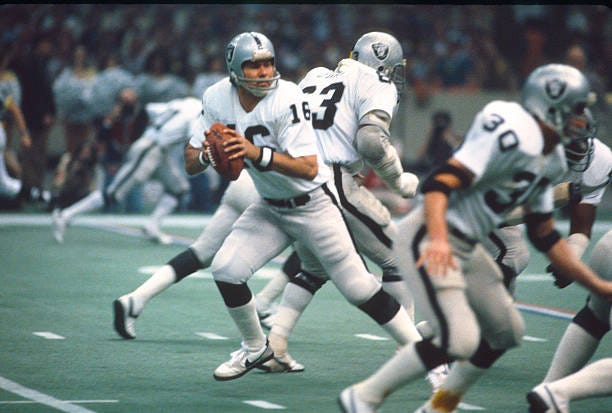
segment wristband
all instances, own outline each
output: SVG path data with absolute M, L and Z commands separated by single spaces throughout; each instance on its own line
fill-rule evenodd
M 202 151 L 200 151 L 198 156 L 198 160 L 201 166 L 206 167 L 210 164 L 210 163 L 205 160 L 203 156 L 204 154 L 204 152 Z
M 266 146 L 262 146 L 261 149 L 259 157 L 256 161 L 255 163 L 262 169 L 271 169 L 273 160 L 274 150 L 271 148 Z

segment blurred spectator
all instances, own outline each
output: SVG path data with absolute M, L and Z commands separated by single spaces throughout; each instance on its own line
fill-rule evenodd
M 462 136 L 455 132 L 453 128 L 452 117 L 448 111 L 442 110 L 438 110 L 432 115 L 430 128 L 426 140 L 419 150 L 416 157 L 417 161 L 406 165 L 406 169 L 416 174 L 422 179 L 434 168 L 444 163 L 451 155 L 454 150 L 458 147 L 462 140 Z
M 53 92 L 58 115 L 63 123 L 65 138 L 66 154 L 75 153 L 82 143 L 90 140 L 93 131 L 92 122 L 96 113 L 92 100 L 96 71 L 95 67 L 90 64 L 87 49 L 82 45 L 78 45 L 74 51 L 72 64 L 63 69 L 53 85 Z
M 551 61 L 550 57 L 547 54 L 546 48 L 548 40 L 547 34 L 543 27 L 543 22 L 539 20 L 531 20 L 526 23 L 522 33 L 523 39 L 523 49 L 520 58 L 520 64 L 519 83 L 522 84 L 528 75 L 536 68 Z
M 19 79 L 22 89 L 22 111 L 29 128 L 32 145 L 28 148 L 24 148 L 21 154 L 21 162 L 23 169 L 22 178 L 25 183 L 31 186 L 42 187 L 45 183 L 45 176 L 47 169 L 47 147 L 50 130 L 55 120 L 55 107 L 52 89 L 52 78 L 47 66 L 54 52 L 54 44 L 48 34 L 41 34 L 35 38 L 30 48 L 20 47 L 13 61 L 12 65 Z
M 74 203 L 83 198 L 96 188 L 97 146 L 92 142 L 82 141 L 79 145 L 74 153 L 70 156 L 63 156 L 59 164 L 56 169 L 51 189 L 52 193 L 52 197 L 50 209 L 60 208 L 64 208 Z
M 480 89 L 498 91 L 516 91 L 518 87 L 518 82 L 508 63 L 497 47 L 491 34 L 488 32 L 478 31 L 474 37 L 474 48 L 478 57 L 475 63 L 475 72 L 474 77 Z
M 14 105 L 9 107 L 10 109 L 21 108 L 22 92 L 21 86 L 18 78 L 14 72 L 8 67 L 14 53 L 15 48 L 5 42 L 1 43 L 2 48 L 0 56 L 0 87 L 5 95 L 11 97 Z M 16 116 L 6 116 L 2 119 L 4 131 L 3 156 L 3 166 L 10 175 L 18 179 L 22 179 L 22 167 L 15 149 L 20 146 L 18 142 L 14 143 L 13 139 L 14 124 L 16 120 Z M 21 145 L 22 150 L 28 146 Z M 4 106 L 4 102 L 0 102 L 0 106 Z
M 159 48 L 151 52 L 146 61 L 143 73 L 136 76 L 136 87 L 139 98 L 143 106 L 152 102 L 167 102 L 174 99 L 187 97 L 191 94 L 191 89 L 186 81 L 170 72 L 170 59 L 166 50 Z

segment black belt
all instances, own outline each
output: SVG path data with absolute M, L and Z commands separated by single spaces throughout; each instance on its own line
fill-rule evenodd
M 450 233 L 457 238 L 473 246 L 477 244 L 477 241 L 474 240 L 470 238 L 457 229 L 451 226 L 449 228 Z
M 310 199 L 310 195 L 304 194 L 293 198 L 285 199 L 276 199 L 264 198 L 265 201 L 274 206 L 278 207 L 291 208 L 295 208 L 299 206 L 305 205 Z

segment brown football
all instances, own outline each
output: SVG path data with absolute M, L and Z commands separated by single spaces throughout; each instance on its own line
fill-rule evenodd
M 229 135 L 223 133 L 223 130 L 228 127 L 218 122 L 212 125 L 209 130 L 210 132 L 206 137 L 206 138 L 210 145 L 210 151 L 208 151 L 209 160 L 214 169 L 222 176 L 229 180 L 236 180 L 244 167 L 244 161 L 243 156 L 232 160 L 229 159 L 230 153 L 224 152 L 223 142 L 229 139 Z

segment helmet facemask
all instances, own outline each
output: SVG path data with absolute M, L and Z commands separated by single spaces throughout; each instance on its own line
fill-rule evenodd
M 566 125 L 565 132 L 565 136 L 571 138 L 570 142 L 565 147 L 565 153 L 568 166 L 571 170 L 578 172 L 584 172 L 590 165 L 592 160 L 594 149 L 593 141 L 597 131 L 597 124 L 589 110 L 585 109 L 584 114 L 575 116 L 570 119 Z
M 278 81 L 281 77 L 275 66 L 275 54 L 273 45 L 267 37 L 259 33 L 253 32 L 249 32 L 240 34 L 232 39 L 226 48 L 226 62 L 232 83 L 243 88 L 256 97 L 263 97 L 278 86 Z M 274 73 L 272 77 L 268 78 L 248 78 L 244 76 L 243 68 L 243 64 L 248 61 L 253 62 L 263 61 L 264 60 L 271 60 L 274 67 Z M 261 83 L 269 83 L 269 85 L 261 85 Z

